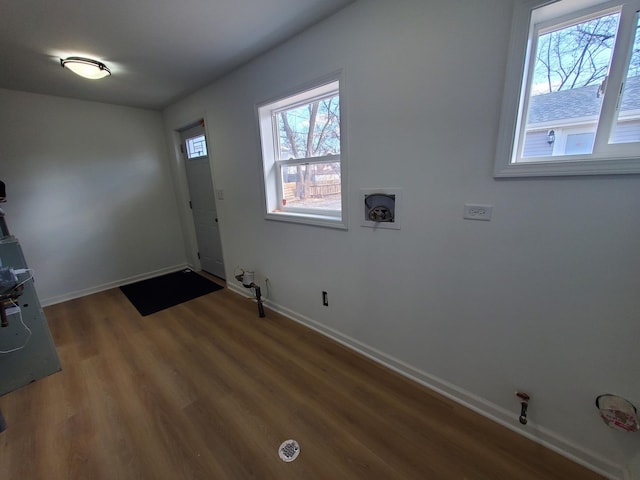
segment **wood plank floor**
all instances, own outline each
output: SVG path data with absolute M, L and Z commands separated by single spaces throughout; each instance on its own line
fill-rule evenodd
M 45 310 L 64 370 L 0 398 L 0 404 L 10 428 L 0 435 L 0 478 L 8 480 L 106 479 L 280 479 L 330 480 L 337 479 L 595 479 L 601 477 L 530 441 L 362 357 L 308 329 L 268 310 L 266 319 L 258 318 L 255 304 L 225 289 L 143 318 L 117 288 L 46 308 Z M 299 441 L 302 453 L 295 462 L 283 463 L 277 455 L 278 446 L 287 438 Z

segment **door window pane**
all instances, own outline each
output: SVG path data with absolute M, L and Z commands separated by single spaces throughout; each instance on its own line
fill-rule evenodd
M 204 135 L 198 135 L 200 136 L 193 137 L 186 140 L 187 150 L 187 158 L 189 159 L 202 157 L 207 155 L 207 151 L 206 140 Z

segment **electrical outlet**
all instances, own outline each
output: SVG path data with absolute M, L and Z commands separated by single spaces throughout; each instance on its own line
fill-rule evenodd
M 463 218 L 467 219 L 478 220 L 490 221 L 491 220 L 493 205 L 468 204 L 464 204 L 464 213 Z
M 322 302 L 324 306 L 328 306 L 328 295 L 326 291 L 322 291 Z

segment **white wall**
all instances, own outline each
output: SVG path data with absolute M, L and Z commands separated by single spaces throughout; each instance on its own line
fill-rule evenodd
M 460 1 L 361 1 L 223 79 L 168 108 L 164 114 L 169 131 L 205 113 L 216 187 L 224 190 L 224 200 L 217 204 L 228 276 L 236 265 L 257 270 L 257 281 L 270 278 L 272 305 L 295 318 L 338 338 L 506 424 L 612 476 L 618 476 L 640 448 L 640 436 L 610 430 L 599 418 L 593 402 L 599 393 L 617 393 L 639 404 L 640 274 L 640 176 L 627 176 L 494 180 L 492 174 L 512 7 L 511 0 Z M 343 99 L 347 107 L 350 228 L 347 232 L 264 220 L 255 104 L 342 67 L 347 77 Z M 359 188 L 398 187 L 403 189 L 402 231 L 360 228 Z M 465 201 L 495 205 L 491 222 L 468 221 L 461 218 Z M 529 426 L 518 425 L 519 406 L 513 393 L 519 388 L 532 395 Z M 321 290 L 328 290 L 330 307 L 321 305 Z
M 629 479 L 632 480 L 640 480 L 640 452 L 638 452 L 638 453 L 632 461 L 629 466 Z
M 2 204 L 11 233 L 21 241 L 28 262 L 35 272 L 36 288 L 43 304 L 53 303 L 185 264 L 185 252 L 169 167 L 162 118 L 159 112 L 0 89 L 0 179 L 7 184 L 7 203 Z

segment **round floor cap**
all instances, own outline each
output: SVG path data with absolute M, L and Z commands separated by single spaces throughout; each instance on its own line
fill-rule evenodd
M 290 439 L 283 442 L 280 446 L 278 450 L 279 456 L 282 461 L 287 462 L 291 462 L 297 458 L 300 452 L 300 447 L 297 441 Z

